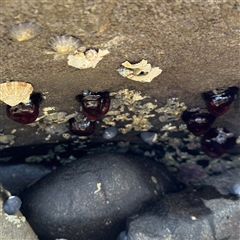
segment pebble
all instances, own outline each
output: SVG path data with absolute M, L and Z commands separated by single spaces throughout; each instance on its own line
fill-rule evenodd
M 230 193 L 234 195 L 240 196 L 240 184 L 236 183 L 232 185 L 231 185 L 229 189 Z
M 150 144 L 152 144 L 157 141 L 157 133 L 153 132 L 141 132 L 140 135 L 142 140 L 147 143 Z
M 16 196 L 11 196 L 4 202 L 3 206 L 4 212 L 8 214 L 9 215 L 13 215 L 20 209 L 22 202 L 20 198 Z
M 128 239 L 127 234 L 127 232 L 126 231 L 122 231 L 119 235 L 117 239 L 118 240 L 127 240 Z
M 114 138 L 117 134 L 118 133 L 118 129 L 115 127 L 109 127 L 105 129 L 103 133 L 103 138 L 107 140 Z

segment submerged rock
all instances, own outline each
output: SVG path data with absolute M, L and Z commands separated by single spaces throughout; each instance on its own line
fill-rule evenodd
M 202 186 L 202 188 L 188 189 L 178 193 L 169 194 L 162 200 L 149 207 L 144 212 L 140 213 L 134 218 L 129 218 L 127 233 L 127 240 L 166 240 L 170 239 L 175 240 L 198 240 L 233 239 L 239 239 L 239 219 L 240 215 L 239 206 L 239 200 L 225 199 L 223 197 L 216 189 L 211 186 Z
M 82 158 L 67 165 L 46 176 L 24 191 L 20 196 L 22 200 L 22 210 L 26 216 L 32 227 L 41 239 L 48 240 L 56 239 L 60 236 L 67 239 L 76 240 L 102 239 L 107 240 L 116 239 L 119 233 L 124 230 L 127 217 L 135 213 L 146 205 L 159 199 L 167 192 L 177 190 L 177 185 L 162 165 L 145 158 L 138 156 L 115 154 L 101 154 Z

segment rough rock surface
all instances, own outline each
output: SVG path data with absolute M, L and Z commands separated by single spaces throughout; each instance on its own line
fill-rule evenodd
M 0 183 L 0 224 L 0 236 L 1 240 L 31 240 L 38 240 L 38 238 L 31 228 L 26 219 L 21 213 L 20 211 L 13 215 L 9 215 L 5 213 L 4 214 L 3 207 L 2 208 L 4 201 L 11 195 Z
M 200 187 L 202 188 L 191 190 L 186 190 L 181 193 L 167 195 L 165 199 L 152 207 L 151 209 L 133 219 L 129 219 L 129 224 L 127 238 L 129 240 L 157 240 L 161 239 L 186 240 L 216 240 L 225 239 L 234 240 L 239 239 L 240 233 L 239 229 L 240 207 L 239 209 L 240 200 L 229 196 L 226 200 L 213 187 Z
M 229 193 L 230 186 L 234 184 L 240 184 L 240 160 L 237 168 L 225 171 L 223 174 L 215 175 L 205 178 L 202 182 L 203 185 L 210 185 L 215 187 L 220 193 L 224 195 L 228 195 Z
M 0 43 L 1 61 L 0 67 L 1 75 L 1 82 L 8 80 L 18 80 L 31 82 L 35 90 L 45 93 L 46 98 L 40 107 L 55 107 L 57 111 L 63 111 L 70 113 L 78 110 L 78 104 L 73 98 L 84 89 L 89 89 L 93 91 L 115 91 L 125 88 L 140 90 L 163 105 L 169 97 L 177 97 L 189 107 L 204 106 L 200 96 L 201 92 L 224 86 L 226 87 L 234 85 L 240 87 L 239 74 L 239 13 L 240 9 L 238 0 L 221 1 L 217 0 L 209 1 L 183 1 L 133 0 L 117 1 L 113 0 L 105 1 L 96 0 L 92 1 L 64 1 L 33 0 L 29 1 L 1 1 L 2 13 L 0 27 L 1 45 Z M 111 52 L 93 69 L 78 70 L 67 65 L 67 59 L 57 57 L 53 54 L 49 54 L 51 47 L 48 43 L 53 35 L 63 33 L 80 37 L 83 47 L 107 48 Z M 164 72 L 150 83 L 143 84 L 121 77 L 116 70 L 123 61 L 137 62 L 146 58 L 153 66 L 160 67 Z M 9 121 L 5 114 L 5 106 L 1 104 L 0 122 L 4 124 L 4 134 L 9 134 L 12 129 L 17 129 L 15 142 L 15 146 L 45 142 L 46 135 L 42 133 L 35 135 L 36 131 L 30 127 Z M 8 31 L 12 25 L 23 21 L 37 22 L 42 28 L 42 33 L 35 38 L 25 42 L 18 42 L 11 40 Z M 239 112 L 239 106 L 235 106 L 232 113 L 219 119 L 219 124 L 240 135 L 240 124 L 236 113 Z M 62 140 L 61 136 L 57 136 L 49 141 Z M 160 128 L 164 123 L 160 123 L 156 127 Z
M 64 238 L 74 240 L 84 240 L 91 239 L 108 240 L 116 239 L 119 232 L 124 229 L 126 218 L 135 213 L 144 206 L 160 198 L 166 193 L 177 189 L 176 183 L 171 179 L 163 166 L 146 158 L 136 157 L 118 154 L 100 154 L 82 158 L 63 167 L 48 175 L 31 186 L 20 195 L 23 203 L 22 210 L 34 230 L 41 239 L 48 240 L 52 240 L 56 238 Z

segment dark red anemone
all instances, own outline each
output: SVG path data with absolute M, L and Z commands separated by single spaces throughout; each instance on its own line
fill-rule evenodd
M 199 108 L 195 108 L 188 110 L 184 111 L 181 117 L 182 119 L 187 125 L 188 130 L 194 134 L 194 135 L 199 136 L 207 132 L 210 128 L 216 118 L 216 117 Z
M 223 128 L 212 128 L 203 136 L 201 142 L 202 150 L 209 156 L 213 158 L 217 158 L 221 157 L 224 153 L 236 144 L 236 137 L 234 137 L 233 133 L 230 133 L 227 129 Z
M 94 122 L 90 122 L 88 118 L 81 113 L 79 113 L 79 114 L 69 120 L 70 131 L 75 135 L 82 136 L 86 136 L 90 135 L 94 133 L 95 125 L 95 123 Z
M 110 97 L 108 92 L 99 92 L 93 93 L 89 92 L 89 94 L 85 95 L 79 95 L 75 98 L 82 104 L 82 113 L 91 121 L 95 121 L 100 117 L 106 114 L 108 111 L 110 107 Z
M 42 100 L 42 95 L 39 93 L 33 93 L 30 97 L 29 101 L 26 104 L 22 103 L 17 104 L 19 105 L 14 106 L 10 107 L 12 106 L 7 105 L 6 110 L 7 115 L 11 120 L 24 124 L 28 124 L 34 122 L 37 118 L 39 114 L 39 107 Z
M 231 104 L 234 100 L 235 95 L 238 93 L 239 89 L 240 88 L 233 86 L 235 87 L 229 87 L 229 88 L 225 90 L 221 89 L 217 89 L 215 90 L 202 93 L 202 97 L 205 101 L 206 103 L 206 107 L 209 112 L 215 116 L 219 116 L 225 114 L 229 109 Z

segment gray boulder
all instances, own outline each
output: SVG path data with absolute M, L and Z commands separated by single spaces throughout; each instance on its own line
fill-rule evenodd
M 78 240 L 101 239 L 108 240 L 116 239 L 119 233 L 124 230 L 126 218 L 137 212 L 143 207 L 159 199 L 166 193 L 177 189 L 177 185 L 168 174 L 164 167 L 160 164 L 139 156 L 124 155 L 118 154 L 101 154 L 82 158 L 67 165 L 46 176 L 31 186 L 21 194 L 22 204 L 22 210 L 30 223 L 32 227 L 41 239 L 48 240 L 59 238 L 64 238 L 74 240 Z
M 183 192 L 175 194 L 170 194 L 162 201 L 157 203 L 143 213 L 139 214 L 136 218 L 130 218 L 129 220 L 127 236 L 127 240 L 165 240 L 169 239 L 176 240 L 214 240 L 227 239 L 232 240 L 239 239 L 240 234 L 239 230 L 240 204 L 238 199 L 227 195 L 223 196 L 212 187 L 208 186 L 197 189 L 187 189 Z

